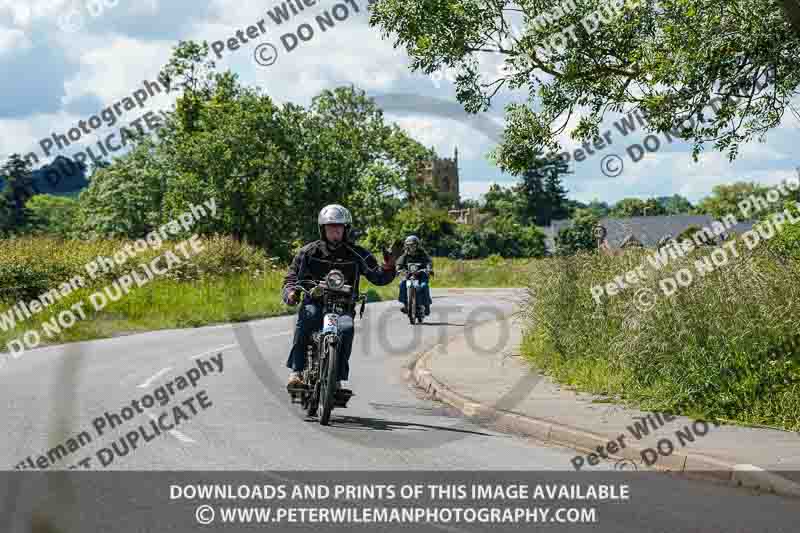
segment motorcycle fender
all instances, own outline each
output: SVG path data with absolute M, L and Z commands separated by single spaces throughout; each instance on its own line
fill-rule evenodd
M 332 314 L 326 314 L 323 319 L 323 328 L 322 333 L 325 334 L 331 333 L 334 334 L 338 334 L 338 315 L 330 313 Z

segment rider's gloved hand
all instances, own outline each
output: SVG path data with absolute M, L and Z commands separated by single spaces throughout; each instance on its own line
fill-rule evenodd
M 391 270 L 395 269 L 396 261 L 394 255 L 388 250 L 383 250 L 383 266 L 384 270 Z
M 315 299 L 318 298 L 322 295 L 322 288 L 318 286 L 315 286 L 310 292 L 310 296 Z
M 289 291 L 287 300 L 289 305 L 293 306 L 300 302 L 299 301 L 300 297 L 300 291 L 295 288 Z

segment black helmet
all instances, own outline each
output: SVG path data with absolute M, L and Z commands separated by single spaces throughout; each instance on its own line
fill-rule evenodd
M 404 245 L 407 252 L 412 249 L 415 251 L 420 245 L 420 239 L 414 235 L 409 235 L 405 240 Z
M 344 234 L 340 244 L 346 242 L 349 236 L 352 224 L 352 218 L 350 212 L 345 208 L 338 204 L 331 204 L 324 207 L 320 212 L 318 216 L 318 226 L 320 237 L 323 241 L 328 242 L 323 227 L 329 224 L 344 224 Z M 333 246 L 338 248 L 338 245 Z

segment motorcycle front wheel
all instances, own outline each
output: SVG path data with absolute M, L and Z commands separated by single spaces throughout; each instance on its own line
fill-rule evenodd
M 408 314 L 411 325 L 414 325 L 415 321 L 416 305 L 417 305 L 416 298 L 416 291 L 413 286 L 409 287 L 408 294 L 407 304 L 408 308 Z
M 321 409 L 320 422 L 321 425 L 329 425 L 330 416 L 335 402 L 337 376 L 338 356 L 338 342 L 332 342 L 330 336 L 325 343 L 325 358 L 320 378 L 321 385 L 320 390 Z

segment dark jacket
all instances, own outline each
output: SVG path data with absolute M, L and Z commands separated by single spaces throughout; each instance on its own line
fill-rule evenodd
M 334 251 L 330 251 L 324 240 L 317 240 L 303 247 L 294 259 L 284 279 L 282 291 L 282 300 L 288 305 L 289 290 L 300 281 L 311 280 L 320 281 L 334 268 L 342 271 L 348 284 L 354 288 L 354 293 L 358 288 L 356 274 L 365 276 L 374 285 L 382 286 L 391 283 L 396 276 L 396 271 L 393 267 L 379 266 L 374 256 L 364 248 L 350 243 L 345 243 Z
M 397 265 L 396 267 L 398 270 L 405 269 L 408 263 L 418 263 L 426 266 L 430 265 L 432 269 L 432 261 L 430 257 L 422 248 L 418 248 L 414 255 L 403 254 L 397 261 Z

